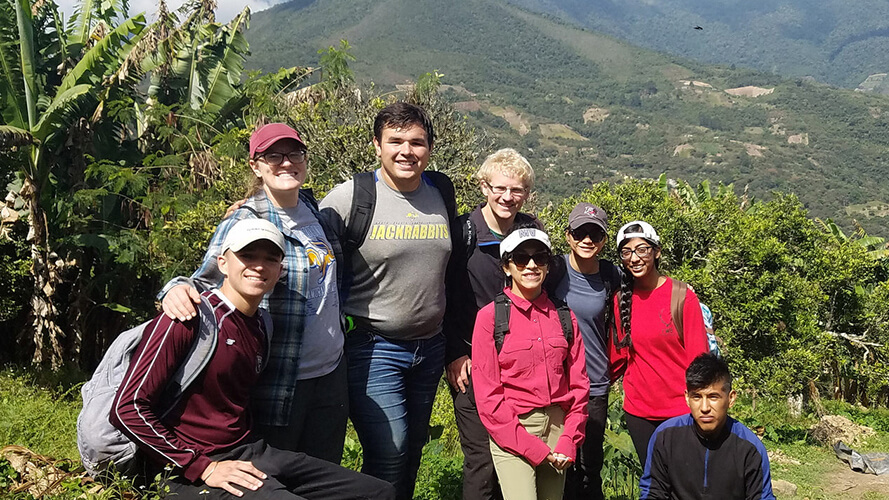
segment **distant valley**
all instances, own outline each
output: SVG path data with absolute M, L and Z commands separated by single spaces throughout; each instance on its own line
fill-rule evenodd
M 253 55 L 247 65 L 270 71 L 282 66 L 318 64 L 318 50 L 348 38 L 357 60 L 351 65 L 358 79 L 391 89 L 436 69 L 442 75 L 443 92 L 497 147 L 514 146 L 526 154 L 540 173 L 541 202 L 569 195 L 592 182 L 626 176 L 657 177 L 661 172 L 683 180 L 733 183 L 739 193 L 747 187 L 751 195 L 767 199 L 774 189 L 796 193 L 815 217 L 832 218 L 849 230 L 858 222 L 871 233 L 889 237 L 889 166 L 885 161 L 889 139 L 889 98 L 834 88 L 806 79 L 790 79 L 737 67 L 713 66 L 646 50 L 553 17 L 541 15 L 500 0 L 464 0 L 456 3 L 427 0 L 299 0 L 255 14 L 247 35 Z

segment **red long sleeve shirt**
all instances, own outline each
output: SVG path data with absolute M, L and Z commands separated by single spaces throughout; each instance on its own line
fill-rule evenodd
M 618 351 L 612 343 L 610 347 L 612 380 L 623 371 L 624 410 L 631 415 L 652 420 L 665 419 L 688 413 L 689 409 L 684 397 L 686 369 L 696 356 L 709 350 L 699 300 L 691 289 L 687 289 L 683 312 L 684 348 L 680 341 L 672 320 L 671 307 L 672 280 L 668 277 L 665 283 L 651 291 L 634 290 L 632 298 L 631 329 L 632 346 Z M 618 332 L 623 339 L 620 317 L 618 293 L 615 297 L 614 310 Z
M 146 329 L 143 338 L 134 353 L 127 373 L 118 391 L 110 416 L 111 423 L 131 439 L 153 461 L 162 465 L 170 463 L 183 470 L 182 474 L 191 481 L 196 482 L 211 461 L 206 455 L 231 447 L 243 441 L 251 430 L 251 419 L 247 410 L 251 389 L 258 378 L 266 348 L 266 336 L 259 313 L 250 318 L 236 310 L 219 291 L 205 292 L 214 308 L 219 327 L 217 347 L 208 365 L 167 415 L 161 418 L 157 405 L 164 393 L 168 383 L 193 345 L 199 322 L 197 318 L 183 323 L 160 314 Z
M 494 441 L 505 450 L 525 458 L 536 466 L 542 463 L 550 452 L 559 452 L 575 460 L 576 450 L 583 440 L 587 413 L 589 382 L 586 372 L 583 342 L 573 312 L 572 319 L 574 331 L 573 342 L 569 345 L 563 333 L 556 309 L 544 292 L 532 302 L 515 295 L 507 288 L 505 292 L 512 302 L 508 332 L 498 355 L 493 337 L 494 317 L 494 302 L 479 310 L 474 328 L 472 347 L 472 376 L 475 396 L 480 418 Z M 541 439 L 528 433 L 519 421 L 518 416 L 551 405 L 559 405 L 565 412 L 564 430 L 554 451 Z

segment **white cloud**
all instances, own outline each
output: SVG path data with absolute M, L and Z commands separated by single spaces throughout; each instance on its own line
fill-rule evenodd
M 266 9 L 285 0 L 219 0 L 216 15 L 217 20 L 221 22 L 227 22 L 234 18 L 245 6 L 249 6 L 252 13 Z M 144 12 L 149 20 L 155 20 L 158 4 L 156 0 L 130 0 L 130 16 Z M 58 0 L 57 2 L 65 16 L 66 19 L 70 18 L 75 6 L 79 3 L 78 0 Z M 183 0 L 167 0 L 167 6 L 169 10 L 174 10 L 179 8 L 184 2 Z

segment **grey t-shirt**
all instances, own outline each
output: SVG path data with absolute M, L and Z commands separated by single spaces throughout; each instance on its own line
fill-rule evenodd
M 393 189 L 380 178 L 378 170 L 375 174 L 377 199 L 371 225 L 364 243 L 351 256 L 352 276 L 345 276 L 343 282 L 348 288 L 342 307 L 345 314 L 352 316 L 359 327 L 367 328 L 387 338 L 399 340 L 428 339 L 440 332 L 445 306 L 445 272 L 451 249 L 450 231 L 444 202 L 437 188 L 425 181 L 413 192 L 400 192 Z M 349 180 L 333 189 L 321 202 L 322 214 L 343 232 L 349 217 L 352 200 L 353 182 Z
M 565 260 L 566 274 L 556 288 L 554 295 L 566 302 L 577 318 L 578 326 L 584 341 L 586 363 L 590 384 L 590 396 L 599 396 L 607 394 L 609 389 L 609 355 L 606 342 L 605 309 L 608 305 L 606 288 L 601 273 L 591 274 L 584 274 L 572 269 L 568 255 L 558 257 Z
M 336 279 L 336 260 L 330 244 L 326 238 L 322 227 L 305 203 L 299 203 L 297 207 L 278 209 L 283 226 L 289 227 L 306 250 L 309 261 L 305 325 L 300 354 L 301 361 L 298 379 L 302 380 L 320 377 L 331 373 L 338 365 L 342 356 L 344 338 L 340 322 L 340 307 Z

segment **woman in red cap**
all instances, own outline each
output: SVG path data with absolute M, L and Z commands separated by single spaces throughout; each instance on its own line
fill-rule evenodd
M 616 322 L 611 349 L 611 381 L 623 376 L 625 418 L 632 441 L 643 466 L 646 461 L 649 440 L 659 424 L 670 418 L 688 413 L 685 397 L 685 372 L 694 357 L 709 350 L 701 310 L 697 296 L 687 285 L 662 274 L 658 269 L 661 253 L 660 239 L 653 227 L 644 221 L 633 221 L 620 228 L 616 237 L 619 256 L 624 268 L 621 289 L 614 297 Z
M 251 135 L 249 147 L 249 165 L 255 177 L 246 201 L 217 227 L 201 266 L 190 278 L 178 277 L 170 281 L 161 292 L 163 310 L 168 316 L 184 321 L 194 317 L 200 292 L 218 286 L 223 278 L 215 262 L 227 233 L 239 219 L 260 218 L 271 221 L 285 236 L 284 275 L 264 302 L 272 317 L 274 330 L 269 362 L 253 394 L 254 428 L 274 447 L 302 452 L 335 463 L 341 460 L 348 414 L 348 403 L 338 288 L 339 269 L 337 265 L 340 248 L 335 233 L 323 226 L 318 216 L 317 204 L 309 191 L 301 189 L 307 175 L 307 146 L 296 131 L 284 123 L 271 123 L 260 128 Z
M 584 439 L 589 381 L 586 370 L 584 349 L 576 318 L 566 308 L 559 310 L 542 288 L 552 256 L 549 235 L 535 227 L 515 228 L 500 244 L 501 265 L 512 283 L 493 301 L 478 312 L 472 339 L 472 377 L 479 417 L 490 435 L 490 445 L 493 461 L 505 500 L 536 498 L 558 500 L 562 498 L 565 478 L 564 471 L 574 463 L 577 449 Z M 497 323 L 508 326 L 505 332 Z

